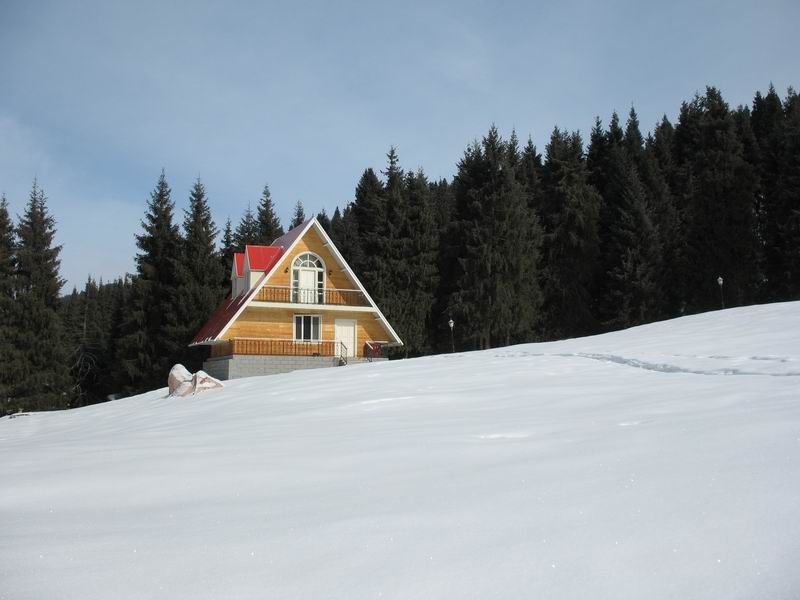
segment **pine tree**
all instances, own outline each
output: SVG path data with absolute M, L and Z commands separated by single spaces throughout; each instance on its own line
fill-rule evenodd
M 661 253 L 646 188 L 640 179 L 640 169 L 644 167 L 645 155 L 636 113 L 632 108 L 624 133 L 614 112 L 607 132 L 603 132 L 599 120 L 593 130 L 586 164 L 590 171 L 589 181 L 598 191 L 601 198 L 598 235 L 600 246 L 600 263 L 594 288 L 595 304 L 593 311 L 605 330 L 622 328 L 641 323 L 657 314 L 655 288 Z
M 330 227 L 329 234 L 338 248 L 338 240 L 339 233 L 342 223 L 342 215 L 340 210 L 337 205 L 330 220 Z
M 303 224 L 306 220 L 306 218 L 302 202 L 298 200 L 295 206 L 293 216 L 291 220 L 289 228 L 290 230 Z
M 685 273 L 692 267 L 688 263 L 688 254 L 686 238 L 685 211 L 675 192 L 681 193 L 674 157 L 674 128 L 667 118 L 663 117 L 656 126 L 652 135 L 648 136 L 645 146 L 646 155 L 642 177 L 650 195 L 661 252 L 661 266 L 659 271 L 657 287 L 660 295 L 659 310 L 659 318 L 671 318 L 679 316 L 685 312 L 686 304 Z
M 404 339 L 408 328 L 409 318 L 408 314 L 412 291 L 408 286 L 411 275 L 411 266 L 406 260 L 406 253 L 410 243 L 410 231 L 408 201 L 405 186 L 405 178 L 395 148 L 391 146 L 387 156 L 387 168 L 383 173 L 387 180 L 382 190 L 385 220 L 372 235 L 381 239 L 381 252 L 366 257 L 362 272 L 364 279 L 373 298 L 382 309 Z
M 117 359 L 123 355 L 125 344 L 125 335 L 129 312 L 136 309 L 132 302 L 134 278 L 127 274 L 122 278 L 118 279 L 109 285 L 109 293 L 107 313 L 110 317 L 108 354 L 112 359 L 111 367 L 100 375 L 100 387 L 107 399 L 121 397 L 130 384 L 129 370 L 126 364 Z
M 133 282 L 123 338 L 119 343 L 120 359 L 127 376 L 125 383 L 127 392 L 141 391 L 163 386 L 169 370 L 183 349 L 182 341 L 170 336 L 178 325 L 177 287 L 178 283 L 177 268 L 181 253 L 182 241 L 173 215 L 174 205 L 170 198 L 171 192 L 163 170 L 147 205 L 147 212 L 142 222 L 143 234 L 135 236 L 140 252 L 136 255 L 137 275 Z
M 18 372 L 13 375 L 14 380 L 7 388 L 12 404 L 21 409 L 47 410 L 65 408 L 71 400 L 72 389 L 64 331 L 59 311 L 59 293 L 63 283 L 59 275 L 61 246 L 54 246 L 55 222 L 48 210 L 44 193 L 35 180 L 26 209 L 17 226 L 16 269 L 14 276 L 14 300 L 11 318 L 12 342 L 19 351 Z
M 8 203 L 4 194 L 0 198 L 0 296 L 11 297 L 13 288 L 13 276 L 15 271 L 14 250 L 15 245 L 14 226 L 8 210 Z
M 268 185 L 265 184 L 257 209 L 257 219 L 258 235 L 255 243 L 261 245 L 270 245 L 276 239 L 284 234 L 284 230 L 281 226 L 280 221 L 276 213 Z
M 543 173 L 545 203 L 548 208 L 546 225 L 544 310 L 546 315 L 546 335 L 552 339 L 585 335 L 597 332 L 597 320 L 593 312 L 592 292 L 599 264 L 600 251 L 598 233 L 599 210 L 601 199 L 595 188 L 589 184 L 583 156 L 582 141 L 578 132 L 570 135 L 555 128 L 547 147 Z
M 356 187 L 355 198 L 350 214 L 343 215 L 343 223 L 349 217 L 355 220 L 356 230 L 351 232 L 347 243 L 348 261 L 353 260 L 351 264 L 370 294 L 375 298 L 387 297 L 387 266 L 381 257 L 388 254 L 386 228 L 388 213 L 383 184 L 371 168 L 365 170 Z
M 785 138 L 786 117 L 783 104 L 774 88 L 771 84 L 765 97 L 757 91 L 753 104 L 753 109 L 750 115 L 750 125 L 758 145 L 757 169 L 759 177 L 756 212 L 758 218 L 759 232 L 763 245 L 763 273 L 766 281 L 765 300 L 784 300 L 789 299 L 786 276 L 788 255 L 783 233 L 790 216 L 789 206 L 783 202 L 780 186 L 782 161 Z
M 518 169 L 518 177 L 525 188 L 529 209 L 535 213 L 537 217 L 542 209 L 542 187 L 541 183 L 542 171 L 542 165 L 541 156 L 538 152 L 530 137 L 529 137 L 526 145 L 522 152 L 521 160 Z
M 440 232 L 444 230 L 450 221 L 453 211 L 455 202 L 452 187 L 446 179 L 443 178 L 438 181 L 430 182 L 431 198 L 437 225 Z
M 82 292 L 78 293 L 74 287 L 72 294 L 62 300 L 61 312 L 67 333 L 70 356 L 71 375 L 75 383 L 72 406 L 81 406 L 102 401 L 110 391 L 103 388 L 103 381 L 106 373 L 113 368 L 113 356 L 110 351 L 111 314 L 109 305 L 105 298 L 105 285 L 96 282 L 90 275 Z
M 221 284 L 224 275 L 215 251 L 215 241 L 218 231 L 213 221 L 202 182 L 198 179 L 191 190 L 189 209 L 184 211 L 183 234 L 182 246 L 177 271 L 177 302 L 178 316 L 176 324 L 168 331 L 169 335 L 181 345 L 180 360 L 190 371 L 196 371 L 202 366 L 203 356 L 202 349 L 186 347 L 190 341 L 212 314 L 224 295 L 224 289 Z
M 622 328 L 641 324 L 652 320 L 657 314 L 657 289 L 660 254 L 659 242 L 649 209 L 645 189 L 633 164 L 628 164 L 622 188 L 622 197 L 610 236 L 621 249 L 618 262 L 612 265 L 607 274 L 610 283 L 606 288 L 614 311 L 609 311 L 610 319 L 605 323 L 608 329 Z
M 328 216 L 324 208 L 317 214 L 317 220 L 326 232 L 330 235 L 331 231 L 331 220 Z
M 786 299 L 800 300 L 800 97 L 790 87 L 784 105 L 785 121 L 779 160 L 779 171 L 777 189 L 777 204 L 787 216 L 785 223 L 780 230 L 780 240 L 786 251 L 786 261 L 784 274 Z
M 455 220 L 448 237 L 458 264 L 455 270 L 455 289 L 450 298 L 449 307 L 455 321 L 460 322 L 459 335 L 462 341 L 474 347 L 486 348 L 533 336 L 540 302 L 538 280 L 539 246 L 542 238 L 534 233 L 537 227 L 528 208 L 526 192 L 513 167 L 522 160 L 515 142 L 505 144 L 494 125 L 480 143 L 468 147 L 459 165 L 454 184 L 456 196 Z
M 233 231 L 230 219 L 228 217 L 223 231 L 220 245 L 219 256 L 222 268 L 222 277 L 221 284 L 224 289 L 228 284 L 230 275 L 236 250 Z
M 688 262 L 692 267 L 686 274 L 688 303 L 691 310 L 706 310 L 719 308 L 720 303 L 717 277 L 723 277 L 726 306 L 736 306 L 752 301 L 755 297 L 759 280 L 758 269 L 758 250 L 755 215 L 756 205 L 755 194 L 757 182 L 754 170 L 744 157 L 744 147 L 737 134 L 734 116 L 716 88 L 708 87 L 705 96 L 697 96 L 691 104 L 683 106 L 676 132 L 676 154 L 684 183 L 682 193 L 686 214 Z
M 0 415 L 12 412 L 14 408 L 11 404 L 11 386 L 22 369 L 20 353 L 14 342 L 15 330 L 14 314 L 15 264 L 14 256 L 15 242 L 14 224 L 9 214 L 7 201 L 4 194 L 0 200 Z
M 341 213 L 341 215 L 337 220 L 337 215 L 339 212 L 338 206 L 335 212 L 332 221 L 332 237 L 337 248 L 348 263 L 356 272 L 360 272 L 357 266 L 363 264 L 361 246 L 358 228 L 358 224 L 354 215 L 352 204 L 348 204 Z
M 435 330 L 434 315 L 434 305 L 439 282 L 438 263 L 439 232 L 432 204 L 430 186 L 421 168 L 418 172 L 406 175 L 403 190 L 405 197 L 406 216 L 398 236 L 400 249 L 398 271 L 404 279 L 396 278 L 397 291 L 403 290 L 408 302 L 403 308 L 404 321 L 400 325 L 402 331 L 398 330 L 405 345 L 404 354 L 415 356 L 431 352 L 434 343 L 431 332 Z
M 256 245 L 259 241 L 259 224 L 249 204 L 242 218 L 237 226 L 233 235 L 234 246 L 237 252 L 243 252 L 246 245 Z

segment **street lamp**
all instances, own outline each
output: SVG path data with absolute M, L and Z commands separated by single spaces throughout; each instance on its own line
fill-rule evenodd
M 718 287 L 719 285 L 720 293 L 721 305 L 722 309 L 725 309 L 723 286 L 724 281 L 721 275 L 717 279 Z
M 450 318 L 448 322 L 449 328 L 450 328 L 451 338 L 451 352 L 454 353 L 454 336 L 453 332 L 454 328 L 454 322 L 452 318 Z

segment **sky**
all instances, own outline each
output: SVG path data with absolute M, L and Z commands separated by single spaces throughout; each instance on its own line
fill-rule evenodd
M 150 193 L 164 168 L 181 221 L 193 181 L 201 177 L 220 229 L 228 217 L 235 223 L 249 204 L 255 209 L 264 185 L 269 184 L 280 218 L 287 223 L 298 199 L 310 214 L 348 204 L 364 168 L 383 169 L 389 146 L 396 146 L 403 169 L 423 168 L 430 178 L 452 177 L 466 146 L 495 124 L 506 137 L 514 129 L 523 141 L 530 135 L 541 152 L 554 126 L 588 133 L 597 115 L 606 122 L 614 109 L 624 115 L 634 106 L 645 131 L 665 114 L 674 122 L 681 102 L 715 84 L 732 106 L 751 103 L 754 93 L 773 84 L 783 98 L 788 86 L 800 87 L 797 45 L 800 1 L 715 1 L 403 2 L 66 2 L 0 0 L 0 185 L 14 216 L 22 214 L 34 177 L 44 190 L 57 225 L 66 293 L 90 276 L 107 281 L 134 270 L 135 241 Z

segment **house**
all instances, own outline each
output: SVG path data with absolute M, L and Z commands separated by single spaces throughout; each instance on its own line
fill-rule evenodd
M 210 356 L 202 368 L 214 377 L 228 379 L 293 371 L 297 369 L 339 366 L 365 361 L 379 360 L 385 347 L 403 345 L 399 337 L 316 219 L 312 218 L 274 241 L 271 246 L 246 246 L 244 252 L 235 254 L 231 272 L 231 295 L 218 308 L 194 338 L 190 346 L 210 346 Z

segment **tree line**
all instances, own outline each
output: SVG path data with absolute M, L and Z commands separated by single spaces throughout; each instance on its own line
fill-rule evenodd
M 757 92 L 751 106 L 731 108 L 713 86 L 682 104 L 675 125 L 665 117 L 645 136 L 633 108 L 623 119 L 614 112 L 606 125 L 598 117 L 586 143 L 580 133 L 554 129 L 542 153 L 529 139 L 522 145 L 514 132 L 505 140 L 495 127 L 466 147 L 453 180 L 430 181 L 422 169 L 405 172 L 393 147 L 381 172 L 366 168 L 355 187 L 355 199 L 329 216 L 323 210 L 317 217 L 406 344 L 392 353 L 396 357 L 481 348 L 593 334 L 727 306 L 800 299 L 800 100 L 791 87 L 783 100 L 771 85 L 766 95 Z M 60 298 L 59 249 L 53 242 L 55 224 L 39 184 L 35 181 L 24 213 L 14 225 L 3 197 L 0 206 L 0 387 L 4 412 L 77 406 L 163 386 L 170 365 L 181 361 L 193 370 L 201 366 L 205 350 L 186 346 L 228 292 L 233 255 L 247 244 L 267 244 L 284 233 L 267 185 L 254 212 L 249 206 L 235 227 L 228 219 L 220 233 L 212 217 L 202 181 L 195 181 L 180 225 L 163 171 L 149 199 L 137 240 L 136 272 L 106 284 L 90 278 L 83 289 Z M 302 203 L 297 203 L 289 229 L 307 219 Z

